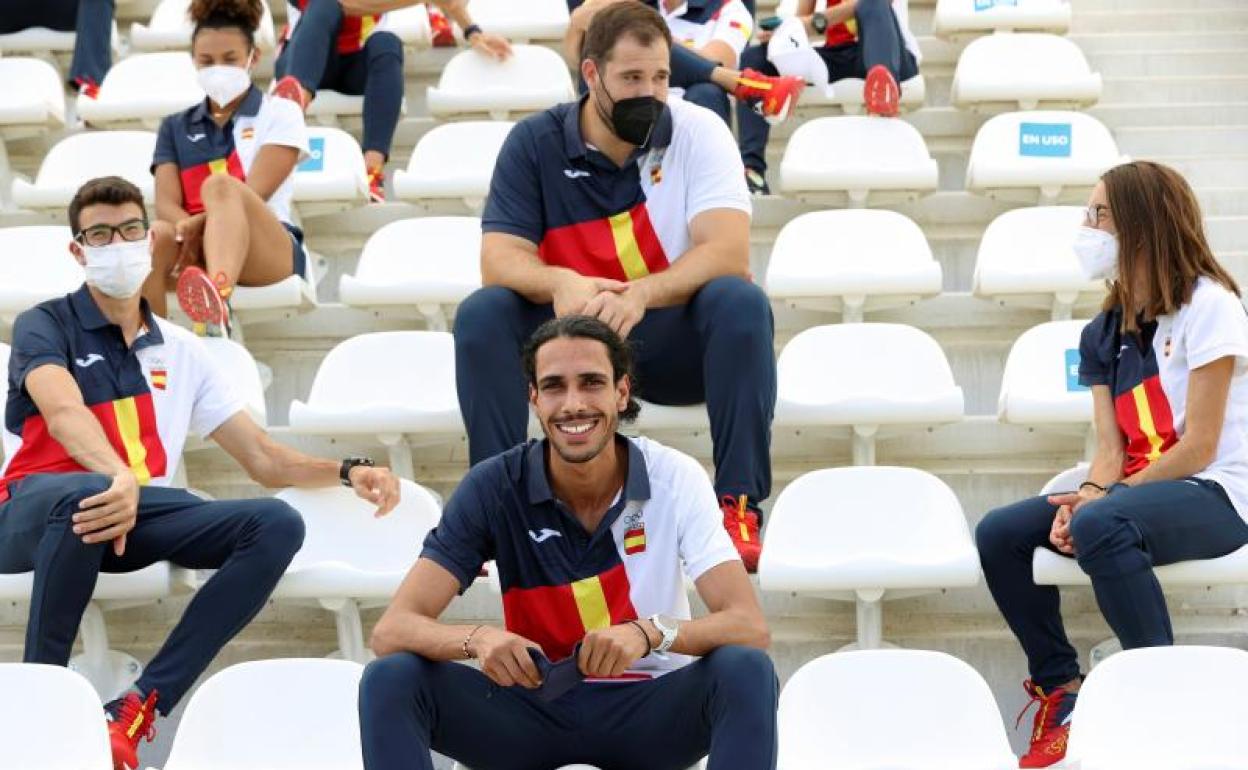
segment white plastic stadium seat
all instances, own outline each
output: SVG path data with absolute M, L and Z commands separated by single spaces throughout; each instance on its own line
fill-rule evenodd
M 381 29 L 394 33 L 409 51 L 416 51 L 429 48 L 431 44 L 431 32 L 428 14 L 426 5 L 422 3 L 387 12 L 382 21 Z
M 486 113 L 496 120 L 506 119 L 510 114 L 539 111 L 574 98 L 575 93 L 567 65 L 560 55 L 543 46 L 514 45 L 512 56 L 502 62 L 471 49 L 457 53 L 443 69 L 437 86 L 431 86 L 427 93 L 428 108 L 435 117 Z
M 952 101 L 956 106 L 975 109 L 1035 109 L 1042 104 L 1076 108 L 1089 106 L 1099 99 L 1102 87 L 1101 76 L 1092 72 L 1080 48 L 1069 39 L 1046 33 L 994 34 L 976 39 L 965 48 L 959 57 L 952 86 Z
M 5 83 L 0 95 L 0 136 L 15 136 L 20 131 L 43 130 L 64 125 L 65 118 L 64 88 L 59 74 L 54 67 L 46 62 L 36 58 L 0 58 L 0 82 Z
M 974 586 L 980 578 L 979 561 L 961 505 L 952 490 L 936 476 L 918 469 L 886 466 L 828 468 L 803 474 L 785 487 L 773 506 L 759 568 L 760 588 L 857 602 L 857 649 L 879 648 L 882 643 L 882 600 L 920 595 L 943 589 Z
M 239 770 L 244 767 L 272 770 L 363 770 L 357 707 L 359 682 L 364 667 L 351 661 L 315 659 L 277 659 L 236 664 L 213 675 L 191 695 L 163 770 Z
M 778 717 L 779 741 L 778 770 L 803 770 L 834 767 L 840 770 L 899 770 L 906 768 L 974 770 L 1005 770 L 1016 766 L 995 699 L 983 677 L 965 662 L 945 653 L 915 650 L 878 650 L 826 654 L 805 664 L 794 673 L 780 694 Z M 949 707 L 948 694 L 957 692 L 957 707 Z M 847 697 L 829 696 L 836 693 L 853 693 Z
M 497 155 L 514 123 L 502 121 L 469 121 L 437 126 L 423 136 L 414 148 L 406 171 L 400 169 L 395 172 L 393 182 L 395 191 L 400 199 L 428 204 L 438 202 L 460 201 L 471 210 L 478 211 L 487 195 Z
M 13 179 L 12 194 L 14 203 L 23 208 L 38 209 L 64 209 L 82 184 L 89 179 L 111 175 L 120 176 L 137 185 L 149 203 L 154 199 L 154 181 L 149 170 L 155 146 L 156 133 L 147 131 L 87 131 L 65 137 L 45 154 L 34 183 L 19 178 Z
M 7 55 L 12 53 L 35 54 L 71 54 L 75 48 L 76 33 L 72 31 L 58 31 L 43 27 L 33 27 L 16 32 L 0 35 L 0 53 Z M 115 56 L 120 46 L 120 38 L 115 21 L 111 29 L 111 47 Z
M 1067 764 L 1082 770 L 1236 770 L 1244 767 L 1248 751 L 1248 731 L 1243 730 L 1243 694 L 1248 685 L 1248 652 L 1230 647 L 1177 646 L 1133 649 L 1114 656 L 1091 671 L 1081 689 L 1072 721 Z M 1173 708 L 1156 708 L 1157 703 L 1172 704 Z
M 569 15 L 566 0 L 527 0 L 523 3 L 517 3 L 513 0 L 470 0 L 468 10 L 474 20 L 484 28 L 516 42 L 545 41 L 563 40 L 569 23 Z
M 1056 203 L 1059 196 L 1072 198 L 1072 202 L 1082 202 L 1102 173 L 1112 167 L 1129 161 L 1128 156 L 1121 155 L 1109 130 L 1095 118 L 1087 114 L 1067 111 L 1007 112 L 991 118 L 979 129 L 974 141 L 967 170 L 966 185 L 968 190 L 995 197 L 1011 197 L 1004 191 L 1024 188 L 1027 202 Z
M 796 129 L 786 146 L 781 166 L 781 187 L 785 193 L 803 200 L 822 198 L 830 194 L 845 194 L 854 207 L 866 206 L 869 196 L 885 193 L 905 199 L 917 198 L 921 193 L 933 191 L 937 185 L 937 163 L 930 155 L 919 131 L 905 121 L 856 116 L 818 118 L 805 123 Z
M 130 56 L 115 63 L 108 72 L 95 99 L 80 98 L 77 103 L 79 116 L 84 120 L 95 125 L 139 122 L 155 128 L 162 118 L 185 109 L 204 99 L 204 93 L 198 84 L 194 66 L 188 52 L 162 52 Z
M 111 762 L 109 740 L 99 698 L 85 679 L 64 667 L 40 664 L 4 663 L 0 665 L 0 691 L 19 697 L 7 697 L 0 701 L 0 739 L 4 745 L 4 766 L 9 770 L 81 770 L 85 768 L 108 768 Z
M 139 51 L 152 51 L 182 49 L 189 49 L 193 28 L 188 15 L 190 0 L 161 0 L 151 14 L 149 25 L 135 22 L 130 26 L 130 38 L 132 49 Z M 272 51 L 276 44 L 276 35 L 268 0 L 262 0 L 264 10 L 256 36 L 256 42 L 263 50 Z
M 860 115 L 865 108 L 863 97 L 864 80 L 859 78 L 844 78 L 828 84 L 822 88 L 816 85 L 807 86 L 796 109 L 811 108 L 823 108 L 829 106 L 840 106 L 846 115 Z M 903 112 L 922 107 L 926 97 L 926 82 L 922 73 L 900 83 L 901 93 L 899 104 Z
M 416 308 L 433 330 L 446 331 L 449 325 L 445 307 L 457 305 L 481 285 L 480 268 L 481 223 L 476 217 L 423 217 L 392 222 L 375 231 L 364 244 L 354 275 L 342 275 L 339 286 L 339 297 L 348 306 L 371 308 Z M 420 244 L 420 249 L 413 249 L 412 244 Z
M 295 169 L 292 200 L 302 213 L 314 210 L 349 208 L 367 201 L 368 189 L 367 173 L 360 146 L 352 135 L 337 127 L 308 126 L 307 131 L 310 153 Z
M 1081 334 L 1088 321 L 1070 320 L 1044 323 L 1027 330 L 1014 342 L 1006 361 L 998 403 L 998 419 L 1004 423 L 1042 426 L 1075 425 L 1082 429 L 1090 425 L 1092 417 L 1092 400 L 1090 390 L 1078 383 L 1079 351 Z
M 267 413 L 263 383 L 260 371 L 255 360 L 247 348 L 235 341 L 218 337 L 205 337 L 200 340 L 219 369 L 228 375 L 237 395 L 242 399 L 248 415 L 261 427 L 267 427 Z
M 861 321 L 864 311 L 904 305 L 941 292 L 942 270 L 919 226 L 902 214 L 888 210 L 845 210 L 816 211 L 800 215 L 784 225 L 775 239 L 766 273 L 767 294 L 773 299 L 785 301 L 795 307 L 805 307 L 842 312 L 846 321 Z
M 1070 27 L 1072 13 L 1069 0 L 937 0 L 933 23 L 934 34 L 938 36 L 951 36 L 963 34 L 980 34 L 997 31 L 1047 31 L 1064 34 Z
M 584 764 L 563 765 L 555 770 L 600 770 L 596 766 Z M 689 770 L 705 770 L 708 761 L 704 759 Z M 453 767 L 453 770 L 467 770 L 469 769 L 457 762 Z
M 1053 320 L 1068 320 L 1076 306 L 1084 307 L 1099 302 L 1105 291 L 1104 281 L 1090 281 L 1085 278 L 1072 246 L 1076 233 L 1085 216 L 1084 207 L 1052 206 L 1014 209 L 1001 214 L 989 224 L 980 242 L 973 280 L 973 292 L 977 296 L 1008 304 L 1052 310 Z
M 954 382 L 948 361 L 938 343 L 926 333 L 911 326 L 881 323 L 823 325 L 802 331 L 791 339 L 781 352 L 777 361 L 778 392 L 776 426 L 815 427 L 844 426 L 853 428 L 854 464 L 867 465 L 874 464 L 874 439 L 880 426 L 922 427 L 960 421 L 964 412 L 963 390 Z
M 306 527 L 305 541 L 271 596 L 276 600 L 309 600 L 335 613 L 340 651 L 344 659 L 365 663 L 371 658 L 363 634 L 359 608 L 386 606 L 417 557 L 425 535 L 436 523 L 440 515 L 439 503 L 429 491 L 411 481 L 402 478 L 400 506 L 381 519 L 374 517 L 376 507 L 358 497 L 352 490 L 341 486 L 318 489 L 285 489 L 276 495 L 300 512 Z
M 1158 580 L 1164 586 L 1180 586 L 1193 587 L 1223 585 L 1248 584 L 1248 545 L 1219 558 L 1181 562 L 1153 568 Z M 1033 580 L 1041 585 L 1087 586 L 1091 581 L 1074 559 L 1061 556 L 1045 548 L 1036 548 L 1033 558 Z M 1075 490 L 1087 479 L 1088 465 L 1082 464 L 1062 472 L 1049 481 L 1039 494 L 1046 495 Z
M 83 284 L 84 271 L 67 249 L 72 235 L 69 227 L 61 225 L 31 225 L 0 228 L 0 319 L 10 322 L 20 313 L 40 302 L 72 292 Z M 37 260 L 38 269 L 31 270 L 32 260 Z
M 465 433 L 456 395 L 454 347 L 451 333 L 426 331 L 394 331 L 357 335 L 338 344 L 325 356 L 315 376 L 307 402 L 296 399 L 290 405 L 289 424 L 295 434 L 375 436 L 390 449 L 390 467 L 403 478 L 413 478 L 412 460 L 404 434 L 414 434 L 433 441 L 443 441 Z

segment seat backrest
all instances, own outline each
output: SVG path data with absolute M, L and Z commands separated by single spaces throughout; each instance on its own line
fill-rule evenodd
M 1026 285 L 1039 292 L 1066 290 L 1096 291 L 1105 287 L 1102 281 L 1089 281 L 1084 275 L 1073 249 L 1074 239 L 1085 215 L 1083 206 L 1038 206 L 1010 210 L 996 217 L 986 229 L 979 245 L 974 280 L 976 292 L 990 295 L 1000 288 L 1015 292 Z
M 3 742 L 3 766 L 8 770 L 75 770 L 110 767 L 111 754 L 99 696 L 83 676 L 64 667 L 38 664 L 4 663 L 0 665 L 0 691 L 10 696 L 0 699 L 0 738 Z
M 458 408 L 455 384 L 454 344 L 450 333 L 427 331 L 391 331 L 359 335 L 339 343 L 326 355 L 317 372 L 310 391 L 308 404 L 322 406 L 350 405 L 360 407 L 392 406 L 408 410 L 441 411 Z
M 864 770 L 934 767 L 985 770 L 1012 767 L 1017 763 L 1011 753 L 999 711 L 986 682 L 971 666 L 945 653 L 916 650 L 873 650 L 827 654 L 805 664 L 794 673 L 779 696 L 779 770 L 828 767 Z M 950 707 L 949 698 L 956 692 L 957 707 Z
M 567 0 L 527 0 L 523 3 L 517 3 L 512 0 L 470 0 L 469 9 L 472 17 L 488 29 L 502 28 L 512 28 L 534 22 L 546 23 L 555 22 L 568 23 L 569 19 Z
M 64 87 L 59 74 L 51 64 L 40 59 L 30 58 L 6 58 L 0 65 L 0 77 L 5 81 L 4 94 L 0 95 L 0 122 L 17 122 L 6 118 L 6 107 L 22 104 L 44 104 L 48 112 L 60 123 L 65 119 Z
M 294 201 L 323 199 L 325 195 L 312 189 L 328 182 L 338 183 L 342 180 L 350 180 L 354 183 L 355 191 L 361 195 L 367 189 L 366 170 L 361 149 L 355 138 L 341 128 L 320 126 L 307 126 L 307 132 L 310 154 L 295 168 L 293 196 Z
M 771 513 L 763 559 L 796 567 L 818 567 L 847 557 L 866 558 L 882 555 L 894 560 L 924 562 L 941 554 L 964 552 L 972 543 L 962 508 L 955 494 L 943 481 L 928 472 L 912 468 L 888 466 L 859 466 L 816 470 L 800 476 L 783 489 Z
M 27 306 L 74 291 L 84 282 L 84 270 L 67 250 L 72 236 L 70 227 L 60 225 L 30 225 L 0 228 L 0 311 L 19 311 L 26 308 L 8 307 L 6 297 L 13 293 L 14 300 Z M 32 260 L 37 261 L 38 270 L 30 269 Z
M 1091 670 L 1081 689 L 1072 723 L 1068 756 L 1080 760 L 1082 770 L 1114 770 L 1128 767 L 1134 770 L 1229 770 L 1243 767 L 1248 753 L 1248 731 L 1243 728 L 1243 694 L 1248 688 L 1248 652 L 1230 647 L 1177 646 L 1133 649 L 1113 655 Z M 1157 708 L 1155 704 L 1169 704 L 1170 708 Z
M 1042 29 L 1063 32 L 1069 27 L 1072 18 L 1069 0 L 937 0 L 933 24 L 936 35 L 1000 30 Z
M 1048 495 L 1076 490 L 1088 478 L 1089 467 L 1087 463 L 1081 463 L 1076 466 L 1062 471 L 1046 482 L 1040 491 L 1039 495 Z
M 154 188 L 150 167 L 155 147 L 156 135 L 153 131 L 88 131 L 67 136 L 50 149 L 44 157 L 37 174 L 35 186 L 39 188 L 53 188 L 67 191 L 66 203 L 74 193 L 88 179 L 112 175 L 120 176 L 137 185 L 148 200 L 152 199 Z
M 263 383 L 256 361 L 244 346 L 234 341 L 223 338 L 206 337 L 201 340 L 219 370 L 228 377 L 238 396 L 242 398 L 249 415 L 262 427 L 267 426 L 267 413 Z
M 99 100 L 103 102 L 119 102 L 157 97 L 163 102 L 171 100 L 182 104 L 182 109 L 189 107 L 204 99 L 204 93 L 199 86 L 195 68 L 189 53 L 180 51 L 131 55 L 115 63 L 109 70 L 100 88 Z
M 980 37 L 968 44 L 959 57 L 955 73 L 955 80 L 964 79 L 1015 82 L 1020 83 L 1056 83 L 1088 77 L 1091 73 L 1087 60 L 1077 44 L 1065 37 L 1044 33 L 1017 33 L 1009 35 L 991 35 Z
M 236 770 L 242 766 L 278 770 L 361 770 L 362 764 L 357 711 L 358 688 L 363 666 L 349 661 L 318 659 L 281 659 L 240 663 L 214 674 L 190 697 L 164 770 Z
M 488 186 L 499 151 L 515 123 L 504 121 L 465 121 L 436 126 L 421 138 L 414 149 L 408 167 L 408 172 L 424 181 L 439 182 L 445 180 L 483 180 Z
M 1085 113 L 1055 110 L 1004 113 L 993 117 L 981 126 L 974 139 L 968 169 L 967 185 L 972 189 L 990 187 L 1058 185 L 1093 185 L 1105 170 L 1124 161 L 1109 130 L 1094 117 Z
M 1092 413 L 1090 390 L 1078 382 L 1080 338 L 1087 320 L 1070 320 L 1044 323 L 1027 330 L 1014 343 L 1006 360 L 998 406 L 998 416 L 1009 423 L 1017 420 L 1015 409 L 1023 409 L 1030 404 L 1046 404 L 1046 410 L 1068 415 L 1056 421 L 1090 421 Z
M 567 98 L 573 97 L 573 84 L 566 63 L 560 55 L 545 46 L 513 45 L 513 55 L 503 62 L 469 49 L 456 54 L 444 67 L 440 76 L 438 89 L 459 92 L 512 94 L 533 91 L 535 87 L 545 89 L 557 84 L 566 85 Z
M 878 323 L 857 323 L 812 327 L 794 336 L 780 353 L 777 364 L 778 388 L 782 400 L 810 404 L 827 403 L 861 398 L 907 400 L 922 392 L 946 392 L 956 387 L 948 361 L 938 343 L 924 331 L 907 325 Z
M 932 162 L 924 138 L 915 127 L 905 121 L 884 121 L 864 116 L 819 117 L 798 127 L 788 141 L 785 151 L 785 159 L 792 158 L 812 172 L 827 172 L 844 173 L 855 170 L 879 176 L 898 169 L 908 170 Z
M 480 218 L 460 216 L 441 216 L 399 220 L 385 225 L 373 233 L 365 243 L 355 273 L 357 279 L 373 283 L 408 283 L 428 287 L 431 293 L 438 294 L 454 287 L 466 294 L 481 284 L 480 269 L 481 227 Z M 420 250 L 414 250 L 411 244 L 421 244 Z
M 341 562 L 372 572 L 405 572 L 415 562 L 425 535 L 437 522 L 441 512 L 437 500 L 428 490 L 406 479 L 401 479 L 400 504 L 385 517 L 375 519 L 376 506 L 360 498 L 350 489 L 341 486 L 312 489 L 287 488 L 276 495 L 300 512 L 306 525 L 304 544 L 293 560 L 291 568 L 325 562 Z
M 153 31 L 185 33 L 186 45 L 189 45 L 193 27 L 188 15 L 191 0 L 162 0 L 153 11 L 148 28 Z M 259 28 L 256 32 L 256 41 L 271 48 L 275 41 L 275 30 L 268 0 L 262 0 L 263 10 Z M 287 0 L 278 0 L 283 3 Z

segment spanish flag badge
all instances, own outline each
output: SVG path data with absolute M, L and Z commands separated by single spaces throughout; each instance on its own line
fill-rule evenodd
M 625 554 L 628 555 L 644 552 L 646 547 L 646 537 L 644 527 L 638 527 L 625 531 L 623 541 Z
M 167 369 L 162 368 L 160 369 L 151 369 L 151 383 L 152 387 L 162 390 L 167 390 Z

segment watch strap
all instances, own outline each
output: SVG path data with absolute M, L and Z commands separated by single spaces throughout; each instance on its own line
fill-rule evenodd
M 340 468 L 340 481 L 342 485 L 348 487 L 352 486 L 349 475 L 351 469 L 361 466 L 370 467 L 375 467 L 375 463 L 371 458 L 361 457 L 348 457 L 343 459 Z

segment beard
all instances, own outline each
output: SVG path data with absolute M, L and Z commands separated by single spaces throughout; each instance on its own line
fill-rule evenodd
M 588 445 L 570 446 L 566 443 L 566 436 L 560 432 L 555 421 L 543 422 L 543 431 L 550 445 L 564 462 L 571 464 L 579 464 L 588 462 L 596 458 L 614 438 L 619 424 L 618 413 L 578 416 L 574 419 L 595 419 L 600 423 L 591 430 L 600 432 L 599 438 Z M 559 420 L 563 422 L 572 420 Z

